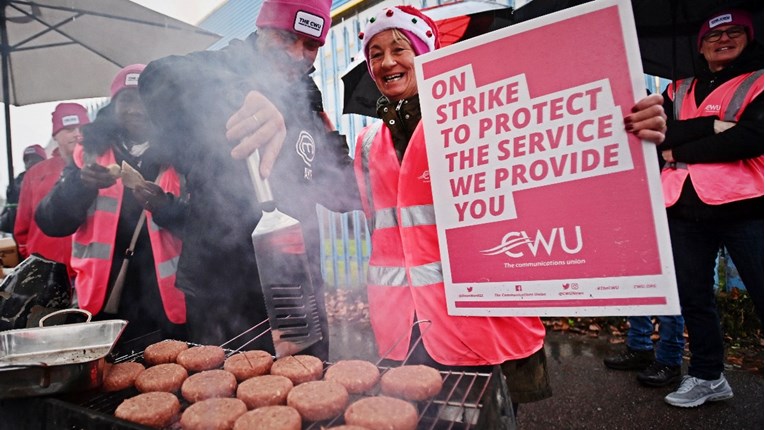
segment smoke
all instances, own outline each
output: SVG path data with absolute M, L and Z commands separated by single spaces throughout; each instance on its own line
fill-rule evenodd
M 318 217 L 315 212 L 317 203 L 336 209 L 355 209 L 360 206 L 346 139 L 335 132 L 328 132 L 316 111 L 321 105 L 321 94 L 308 73 L 313 66 L 304 60 L 296 60 L 284 50 L 265 49 L 254 34 L 244 41 L 234 41 L 221 51 L 205 51 L 181 57 L 169 57 L 150 63 L 141 75 L 139 89 L 157 134 L 153 145 L 161 148 L 167 161 L 185 175 L 187 189 L 190 194 L 185 228 L 182 237 L 184 244 L 178 268 L 177 286 L 200 302 L 209 297 L 214 304 L 227 303 L 228 309 L 206 309 L 209 322 L 218 324 L 214 336 L 232 337 L 266 318 L 261 299 L 252 296 L 252 291 L 259 291 L 259 275 L 250 235 L 262 216 L 245 161 L 232 159 L 230 151 L 239 142 L 230 142 L 225 138 L 227 120 L 241 107 L 249 91 L 259 91 L 271 101 L 284 117 L 287 135 L 269 180 L 279 210 L 299 220 L 303 226 L 312 280 L 321 281 Z M 324 294 L 319 286 L 316 294 Z

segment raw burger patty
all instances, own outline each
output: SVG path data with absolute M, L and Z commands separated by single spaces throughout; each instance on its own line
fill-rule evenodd
M 346 410 L 344 416 L 345 422 L 349 425 L 356 425 L 373 430 L 416 430 L 418 422 L 418 414 L 416 408 L 409 402 L 399 399 L 383 396 L 363 398 L 350 405 Z
M 265 406 L 282 405 L 286 404 L 287 395 L 293 389 L 293 383 L 286 377 L 278 375 L 263 375 L 248 379 L 240 384 L 237 389 L 236 397 L 244 401 L 249 409 L 255 409 Z
M 300 430 L 302 421 L 299 413 L 293 408 L 286 406 L 276 405 L 278 406 L 266 406 L 248 412 L 238 418 L 234 426 L 234 430 Z
M 184 411 L 181 417 L 180 423 L 183 430 L 231 430 L 239 417 L 248 411 L 242 400 L 231 398 L 214 398 L 201 401 L 193 404 Z
M 294 387 L 287 396 L 287 405 L 295 408 L 305 421 L 318 421 L 332 418 L 342 413 L 348 403 L 349 397 L 346 389 L 341 385 L 335 382 L 329 381 L 309 381 Z
M 294 385 L 298 385 L 304 382 L 313 381 L 320 379 L 323 371 L 323 363 L 319 358 L 308 355 L 296 355 L 280 358 L 274 362 L 271 369 L 271 374 L 284 376 L 290 379 Z
M 188 377 L 182 384 L 181 391 L 183 398 L 192 403 L 211 398 L 233 397 L 237 388 L 237 384 L 236 379 L 233 374 L 227 371 L 218 369 L 214 369 L 194 374 Z
M 169 426 L 176 421 L 181 409 L 180 403 L 176 396 L 170 393 L 164 392 L 151 392 L 141 394 L 123 401 L 115 410 L 115 417 L 154 428 L 164 428 Z
M 141 363 L 133 362 L 123 362 L 109 366 L 109 369 L 104 378 L 102 386 L 102 389 L 107 392 L 119 391 L 133 386 L 136 378 L 145 368 Z
M 143 371 L 136 377 L 135 384 L 136 388 L 143 393 L 155 391 L 159 391 L 173 393 L 179 391 L 183 383 L 189 375 L 184 367 L 174 363 L 166 363 L 150 367 Z
M 431 367 L 423 365 L 406 365 L 395 368 L 392 368 L 383 374 L 380 381 L 382 394 L 400 398 L 407 400 L 418 401 L 429 399 L 439 393 L 442 387 L 442 379 L 440 373 L 435 369 Z
M 224 363 L 224 370 L 231 372 L 236 378 L 240 382 L 256 376 L 268 374 L 273 363 L 273 358 L 269 352 L 257 350 L 237 353 L 226 359 Z
M 144 361 L 149 365 L 153 365 L 167 363 L 175 363 L 179 353 L 189 348 L 187 343 L 185 342 L 174 340 L 169 340 L 155 343 L 149 346 L 144 350 L 143 357 Z
M 179 353 L 175 361 L 189 371 L 193 372 L 197 372 L 219 368 L 225 362 L 225 352 L 221 347 L 215 346 L 195 346 Z
M 377 383 L 380 377 L 379 369 L 372 363 L 364 360 L 340 360 L 329 367 L 325 373 L 324 379 L 339 383 L 344 386 L 349 393 L 357 394 L 370 391 Z

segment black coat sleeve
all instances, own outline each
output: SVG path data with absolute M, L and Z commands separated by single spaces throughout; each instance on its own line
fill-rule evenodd
M 34 216 L 37 224 L 44 233 L 53 237 L 64 237 L 72 234 L 87 220 L 88 210 L 98 196 L 98 191 L 84 186 L 80 179 L 80 169 L 71 163 L 63 171 L 62 176 L 52 189 L 43 199 L 36 208 Z
M 337 212 L 346 212 L 354 210 L 361 210 L 361 204 L 353 168 L 353 161 L 349 154 L 349 149 L 345 136 L 335 131 L 327 133 L 326 139 L 327 143 L 326 150 L 320 153 L 324 155 L 318 160 L 321 164 L 322 173 L 316 185 L 318 190 L 317 202 L 328 209 Z
M 714 121 L 717 117 L 703 117 L 686 120 L 677 120 L 669 119 L 665 142 L 659 146 L 659 150 L 671 149 L 674 159 L 679 162 L 696 163 L 708 163 L 727 162 L 753 158 L 763 155 L 763 95 L 759 94 L 745 109 L 735 126 L 721 133 L 714 133 Z M 664 97 L 664 107 L 668 115 L 673 111 L 674 107 L 665 90 Z
M 151 211 L 154 222 L 161 227 L 167 229 L 180 238 L 185 225 L 188 207 L 188 202 L 186 198 L 178 197 L 170 193 L 166 193 L 167 203 L 158 208 L 152 209 Z

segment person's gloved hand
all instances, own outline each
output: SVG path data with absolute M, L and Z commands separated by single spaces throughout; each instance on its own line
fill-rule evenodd
M 111 174 L 107 168 L 98 164 L 93 163 L 83 166 L 80 172 L 80 179 L 84 186 L 96 190 L 110 187 L 116 183 L 116 178 Z
M 170 198 L 159 185 L 152 182 L 145 181 L 135 186 L 133 190 L 133 194 L 136 200 L 147 210 L 152 211 L 160 209 L 169 203 Z
M 229 141 L 238 143 L 231 152 L 232 157 L 236 159 L 244 159 L 251 155 L 254 151 L 260 148 L 260 174 L 264 179 L 269 175 L 286 137 L 286 128 L 283 116 L 270 100 L 257 91 L 250 91 L 240 109 L 229 118 L 226 125 L 226 137 Z

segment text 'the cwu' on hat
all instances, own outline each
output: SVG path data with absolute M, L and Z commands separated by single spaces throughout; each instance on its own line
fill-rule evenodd
M 323 45 L 331 23 L 330 11 L 332 0 L 265 0 L 256 19 L 256 28 L 274 28 L 284 30 L 316 40 Z
M 79 104 L 75 103 L 59 103 L 56 107 L 52 114 L 52 136 L 54 136 L 64 128 L 77 126 L 81 127 L 89 123 L 90 121 L 86 108 Z
M 717 27 L 723 25 L 739 25 L 745 28 L 747 39 L 750 43 L 754 37 L 754 33 L 751 15 L 745 11 L 732 9 L 716 13 L 703 22 L 698 34 L 697 45 L 698 49 L 701 49 L 704 36 L 715 29 Z
M 111 83 L 110 92 L 112 99 L 121 91 L 127 88 L 137 88 L 140 74 L 146 66 L 143 64 L 133 64 L 128 66 L 127 66 L 120 70 Z
M 36 155 L 40 157 L 44 160 L 47 159 L 47 155 L 43 147 L 37 144 L 31 145 L 25 148 L 23 152 L 23 158 L 25 159 L 31 155 Z

